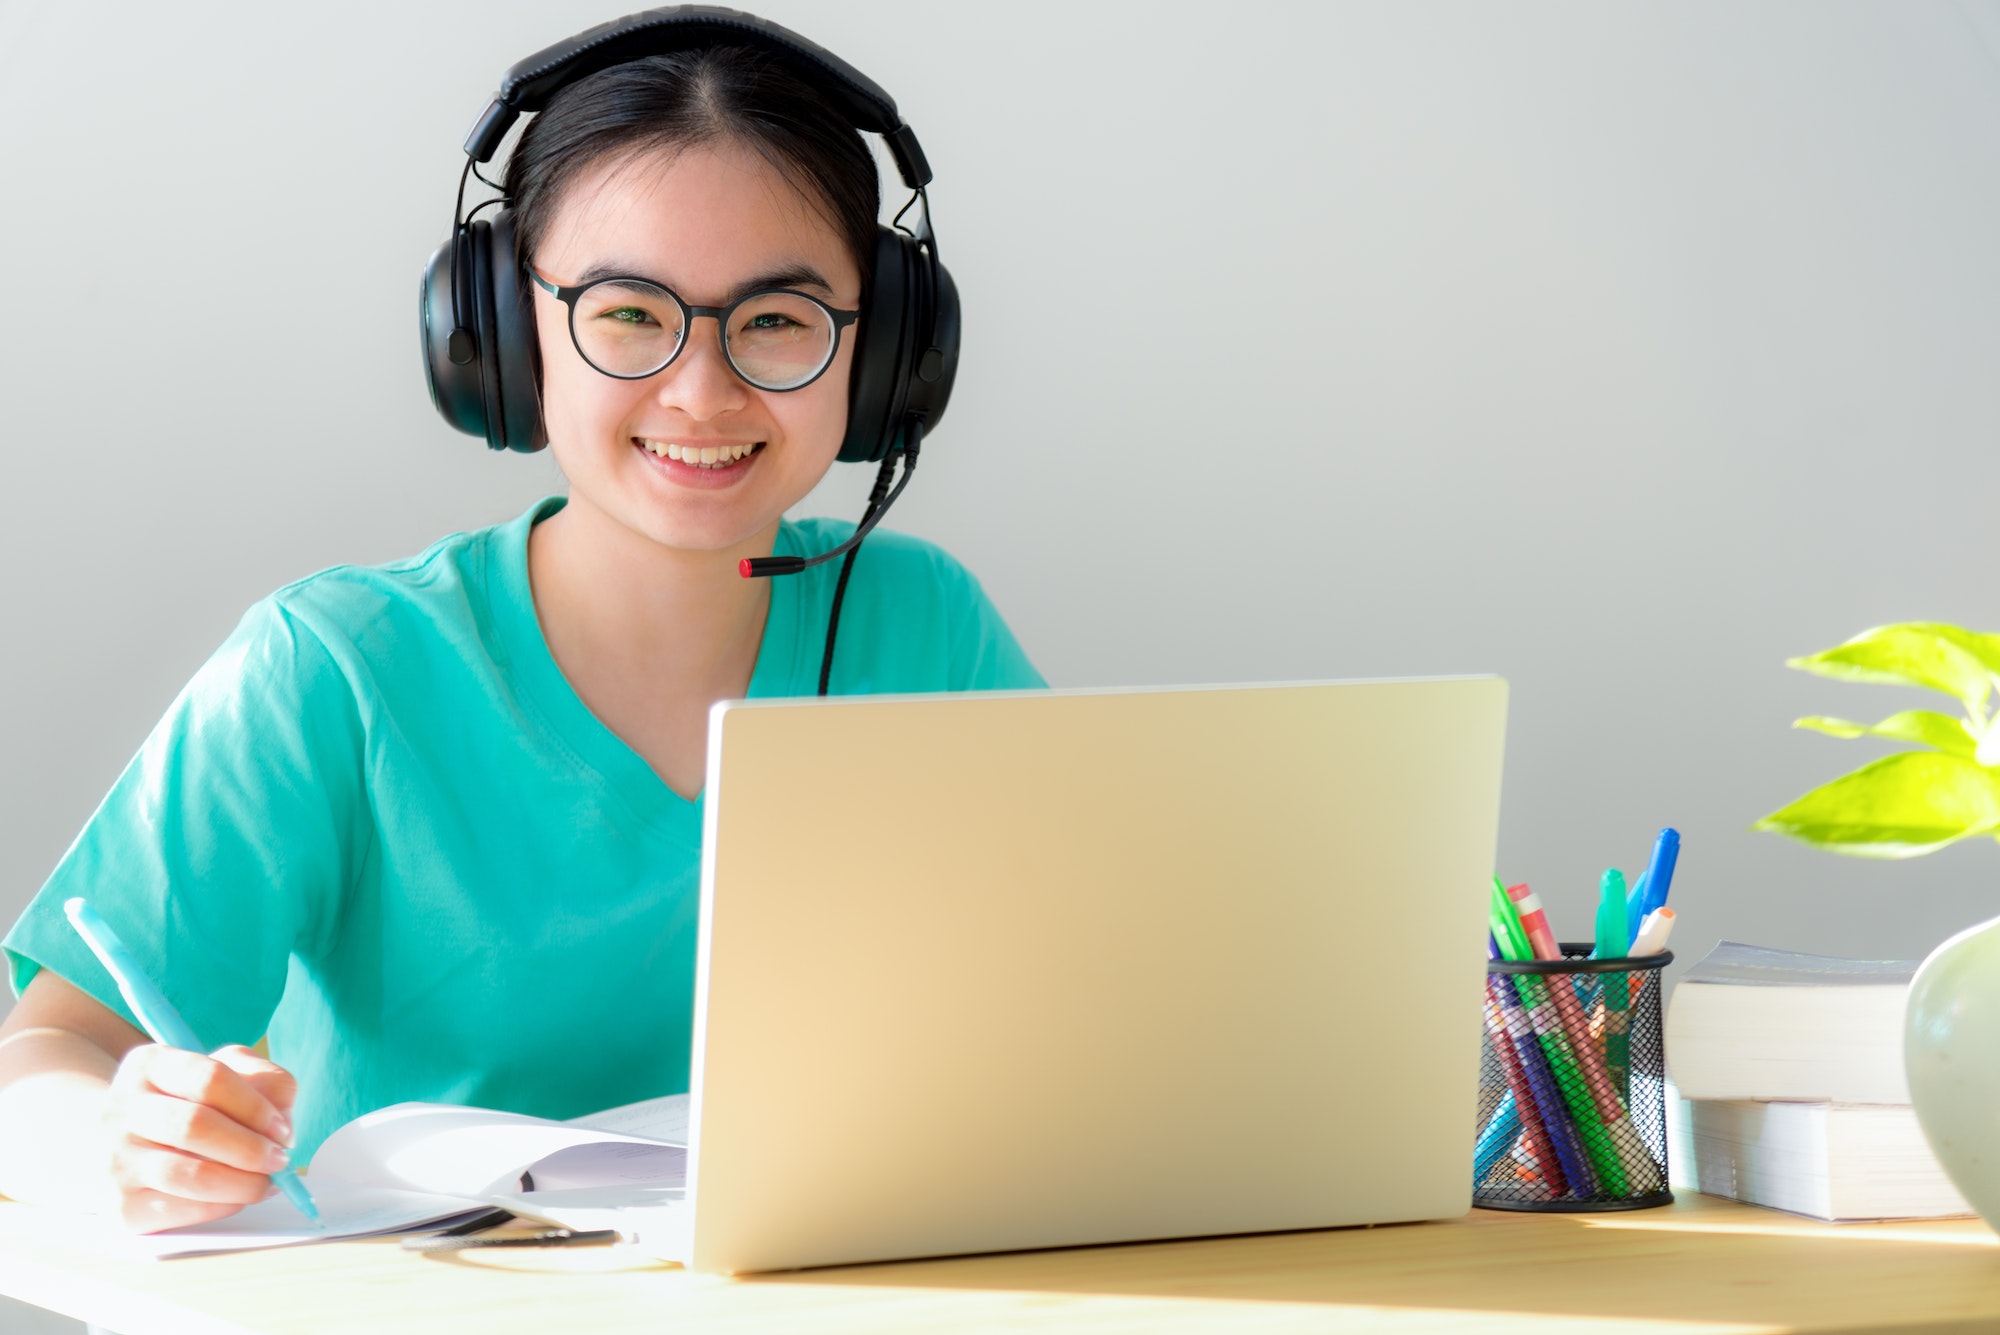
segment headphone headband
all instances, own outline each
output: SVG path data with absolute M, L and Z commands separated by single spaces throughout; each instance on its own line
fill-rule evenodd
M 651 56 L 721 45 L 755 45 L 797 68 L 834 102 L 857 129 L 884 137 L 906 186 L 916 191 L 929 182 L 932 174 L 913 132 L 902 121 L 891 95 L 842 59 L 788 29 L 757 16 L 719 6 L 681 5 L 639 12 L 591 28 L 517 62 L 503 75 L 496 97 L 469 133 L 464 150 L 477 163 L 489 162 L 519 114 L 541 111 L 554 93 L 606 68 Z

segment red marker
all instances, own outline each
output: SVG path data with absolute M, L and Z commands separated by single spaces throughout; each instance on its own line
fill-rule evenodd
M 1556 960 L 1562 957 L 1560 950 L 1539 899 L 1525 883 L 1507 888 L 1506 892 L 1515 903 L 1536 959 L 1541 960 Z

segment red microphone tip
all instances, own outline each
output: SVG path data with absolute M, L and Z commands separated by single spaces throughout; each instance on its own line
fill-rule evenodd
M 742 578 L 751 578 L 753 574 L 751 558 L 744 558 L 739 563 L 739 573 Z

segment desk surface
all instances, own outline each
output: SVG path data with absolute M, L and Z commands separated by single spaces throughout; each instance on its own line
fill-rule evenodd
M 640 1261 L 611 1248 L 416 1255 L 387 1242 L 360 1242 L 164 1262 L 112 1258 L 92 1246 L 93 1225 L 0 1201 L 0 1292 L 133 1335 L 167 1330 L 205 1335 L 413 1335 L 463 1329 L 485 1335 L 549 1335 L 553 1332 L 910 1332 L 1006 1330 L 1065 1332 L 1611 1332 L 1950 1331 L 2000 1328 L 2000 1239 L 1976 1220 L 1834 1227 L 1689 1193 L 1673 1207 L 1625 1214 L 1531 1215 L 1476 1211 L 1462 1221 L 1005 1255 L 723 1279 Z

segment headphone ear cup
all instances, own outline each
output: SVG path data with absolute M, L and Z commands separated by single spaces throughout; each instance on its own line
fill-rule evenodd
M 878 226 L 872 274 L 858 323 L 851 373 L 848 429 L 837 459 L 847 462 L 880 461 L 890 448 L 907 375 L 910 310 L 908 262 L 904 250 L 906 238 L 891 229 Z
M 461 270 L 469 276 L 471 304 L 461 310 L 469 316 L 477 348 L 475 363 L 478 375 L 485 438 L 489 449 L 503 449 L 503 411 L 499 391 L 492 262 L 492 224 L 477 219 L 464 227 L 469 250 L 468 262 Z
M 929 338 L 921 338 L 912 353 L 915 359 L 914 375 L 908 386 L 904 416 L 920 419 L 926 437 L 934 432 L 947 407 L 955 380 L 960 348 L 960 308 L 958 290 L 948 270 L 941 265 L 936 268 L 936 291 L 931 291 L 931 267 L 927 257 L 918 254 L 916 261 L 931 314 L 916 327 L 929 330 Z
M 494 220 L 487 241 L 488 283 L 495 336 L 490 346 L 491 354 L 483 359 L 488 377 L 494 381 L 494 397 L 497 402 L 499 432 L 488 432 L 489 446 L 525 453 L 538 451 L 546 445 L 539 390 L 539 353 L 534 314 L 514 242 L 514 216 L 504 208 Z
M 420 330 L 427 387 L 434 406 L 451 428 L 483 438 L 487 433 L 476 338 L 469 332 L 454 340 L 456 326 L 452 288 L 455 271 L 460 285 L 458 311 L 470 314 L 469 240 L 457 231 L 435 250 L 426 267 L 420 285 Z

